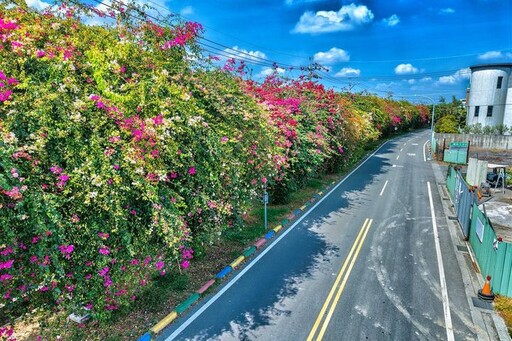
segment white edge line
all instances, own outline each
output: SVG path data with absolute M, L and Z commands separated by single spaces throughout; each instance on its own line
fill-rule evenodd
M 386 180 L 384 185 L 380 193 L 380 196 L 382 196 L 385 190 L 388 183 L 388 180 Z
M 272 243 L 266 248 L 252 261 L 246 266 L 216 294 L 197 311 L 190 317 L 164 341 L 171 341 L 176 337 L 206 310 L 211 305 L 233 285 L 263 257 L 267 253 L 283 238 L 290 232 L 321 203 L 347 179 L 379 151 L 383 146 L 390 141 L 386 141 L 376 150 L 370 155 L 345 177 L 322 198 L 303 215 Z
M 428 161 L 426 159 L 426 146 L 428 142 L 429 141 L 425 141 L 424 145 L 423 146 L 423 156 L 424 162 Z
M 454 341 L 454 334 L 448 297 L 446 281 L 443 262 L 440 245 L 438 232 L 434 207 L 431 190 L 430 182 L 427 182 L 430 206 L 434 236 L 436 252 L 438 262 L 438 266 L 440 278 L 440 282 L 442 294 L 444 315 L 445 321 L 445 325 L 447 336 L 447 341 Z
M 401 155 L 397 155 L 396 160 L 398 160 L 400 156 Z

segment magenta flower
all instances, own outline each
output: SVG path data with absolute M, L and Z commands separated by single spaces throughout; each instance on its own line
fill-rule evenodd
M 93 307 L 94 306 L 90 303 L 87 304 L 83 307 L 87 310 L 91 310 Z
M 1 255 L 5 256 L 9 254 L 12 254 L 14 252 L 12 248 L 13 247 L 8 246 L 6 247 L 1 251 L 0 252 Z
M 102 277 L 106 275 L 109 271 L 110 270 L 109 267 L 107 267 L 103 268 L 103 269 L 99 271 L 99 275 Z
M 36 54 L 38 58 L 43 58 L 45 56 L 45 52 L 41 50 L 38 50 Z
M 130 263 L 132 265 L 138 265 L 139 264 L 139 260 L 136 259 L 132 259 Z
M 55 165 L 51 167 L 50 170 L 53 174 L 58 175 L 61 173 L 62 173 L 62 168 L 58 167 L 60 166 Z
M 157 261 L 155 265 L 157 269 L 158 270 L 162 270 L 162 269 L 165 265 L 166 264 L 162 261 L 158 261 L 158 263 Z
M 140 141 L 138 140 L 142 139 L 142 135 L 143 135 L 142 131 L 138 129 L 137 129 L 132 132 L 132 133 L 136 140 L 136 141 Z
M 156 126 L 161 125 L 163 122 L 163 118 L 162 114 L 160 114 L 157 116 L 152 118 L 153 121 Z
M 0 282 L 2 282 L 12 279 L 12 275 L 8 274 L 3 274 L 1 275 L 0 276 Z
M 105 233 L 102 232 L 98 233 L 98 236 L 103 239 L 108 239 L 109 237 L 109 233 Z
M 113 165 L 113 167 L 114 170 L 119 170 L 120 168 L 121 167 L 117 164 Z
M 64 183 L 68 181 L 69 180 L 69 176 L 67 174 L 63 174 L 58 177 L 59 181 L 63 182 Z
M 2 263 L 1 261 L 0 264 L 0 269 L 7 269 L 11 268 L 14 261 L 14 259 L 13 261 L 12 259 Z
M 6 90 L 2 92 L 0 92 L 0 102 L 4 102 L 10 99 L 11 94 L 12 96 L 12 91 L 10 90 Z
M 107 255 L 111 252 L 106 248 L 100 248 L 99 251 L 100 254 L 105 255 Z
M 189 175 L 193 175 L 192 176 L 196 174 L 196 170 L 195 167 L 190 167 L 188 171 Z
M 182 264 L 180 264 L 183 269 L 185 269 L 189 267 L 190 263 L 188 260 L 185 260 L 180 263 Z
M 228 137 L 224 136 L 221 138 L 221 142 L 224 143 L 226 143 L 228 141 Z
M 34 263 L 38 262 L 38 257 L 35 255 L 34 255 L 30 257 L 30 263 Z
M 65 257 L 66 259 L 70 259 L 70 255 L 74 250 L 74 245 L 60 245 L 59 248 L 61 252 Z

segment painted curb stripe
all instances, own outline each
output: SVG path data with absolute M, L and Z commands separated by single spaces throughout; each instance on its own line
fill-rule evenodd
M 241 256 L 240 256 L 231 263 L 230 265 L 233 269 L 237 267 L 245 258 L 243 255 Z
M 140 337 L 137 341 L 151 341 L 151 334 L 148 332 L 146 333 Z
M 216 278 L 220 279 L 224 277 L 233 270 L 232 269 L 230 266 L 227 266 L 223 269 L 218 273 L 217 272 Z
M 295 216 L 300 215 L 301 211 L 302 213 L 301 209 L 298 209 L 294 211 L 294 214 Z
M 272 230 L 270 231 L 265 235 L 265 239 L 268 240 L 272 238 L 275 234 L 275 231 Z
M 277 226 L 272 230 L 276 233 L 277 233 L 282 229 L 282 225 L 277 225 L 279 226 Z
M 288 224 L 289 222 L 289 220 L 288 219 L 284 219 L 283 221 L 282 219 L 281 225 L 284 226 Z
M 256 250 L 257 249 L 256 246 L 252 245 L 254 246 L 252 246 L 245 250 L 243 254 L 246 258 L 253 254 Z
M 261 239 L 257 241 L 254 245 L 255 247 L 259 249 L 262 245 L 266 243 L 267 240 L 265 238 L 261 238 Z
M 317 193 L 319 194 L 317 195 L 322 196 L 324 194 L 323 191 L 321 191 Z
M 212 279 L 210 280 L 204 284 L 201 288 L 196 291 L 198 294 L 202 294 L 211 286 L 215 283 L 215 279 Z
M 181 314 L 187 309 L 196 301 L 200 298 L 200 295 L 198 293 L 194 293 L 185 301 L 176 307 L 175 311 L 179 314 Z
M 150 331 L 155 334 L 159 333 L 162 330 L 175 319 L 179 316 L 178 315 L 176 311 L 173 311 L 165 317 L 152 327 Z M 145 340 L 151 340 L 150 332 L 144 335 L 149 335 L 149 339 L 142 339 Z M 140 338 L 139 341 L 143 341 Z
M 301 212 L 302 211 L 305 211 L 306 207 L 306 205 L 304 205 L 300 207 Z

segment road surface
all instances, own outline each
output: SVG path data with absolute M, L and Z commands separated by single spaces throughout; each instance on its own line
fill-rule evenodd
M 476 339 L 461 276 L 447 227 L 433 217 L 443 209 L 430 162 L 425 157 L 425 144 L 429 137 L 427 130 L 402 136 L 386 143 L 310 209 L 294 224 L 273 240 L 271 244 L 232 276 L 226 283 L 177 320 L 160 334 L 159 340 L 471 340 Z

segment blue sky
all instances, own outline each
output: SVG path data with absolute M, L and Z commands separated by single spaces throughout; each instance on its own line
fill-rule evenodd
M 301 67 L 315 60 L 330 70 L 322 73 L 322 83 L 336 90 L 367 91 L 382 96 L 392 94 L 394 98 L 428 102 L 425 98 L 411 97 L 416 94 L 438 99 L 440 95 L 450 100 L 453 94 L 458 98 L 464 98 L 470 75 L 468 67 L 476 64 L 512 62 L 512 0 L 506 0 L 420 1 L 415 0 L 381 1 L 259 0 L 252 1 L 220 0 L 205 1 L 189 0 L 136 0 L 152 6 L 163 14 L 173 13 L 181 15 L 184 19 L 200 22 L 205 29 L 202 45 L 209 53 L 224 56 L 239 56 L 248 61 L 254 78 L 259 79 L 268 71 L 268 65 L 274 62 L 280 66 L 279 72 L 292 76 L 289 66 Z M 41 6 L 41 0 L 26 0 L 36 6 Z

